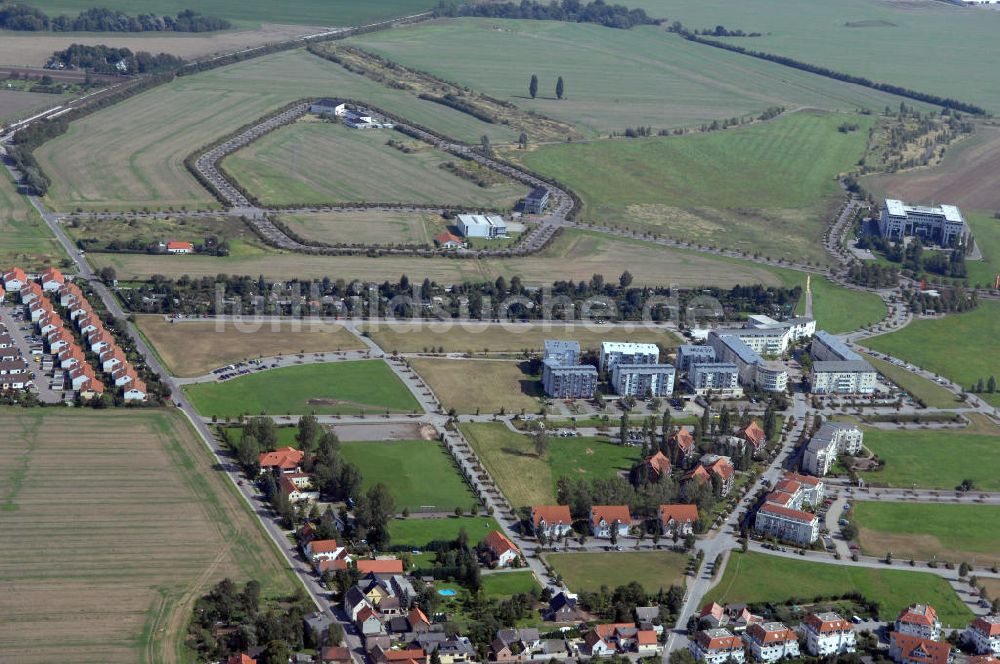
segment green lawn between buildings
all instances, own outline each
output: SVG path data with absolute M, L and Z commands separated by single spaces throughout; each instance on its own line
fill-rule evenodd
M 584 477 L 591 478 L 608 477 L 630 469 L 639 456 L 640 450 L 634 447 L 625 447 L 594 438 L 549 438 L 549 449 L 545 458 L 538 458 L 529 436 L 512 432 L 503 423 L 470 423 L 461 425 L 461 430 L 506 497 L 515 507 L 555 503 L 556 482 L 563 477 Z
M 895 502 L 861 501 L 855 504 L 853 510 L 854 523 L 860 528 L 860 543 L 865 553 L 882 557 L 890 551 L 897 560 L 913 558 L 923 560 L 933 557 L 958 563 L 964 561 L 976 565 L 1000 565 L 1000 505 L 914 504 Z
M 604 585 L 610 589 L 636 581 L 648 592 L 655 592 L 673 585 L 684 585 L 684 575 L 689 559 L 687 555 L 671 552 L 622 552 L 582 553 L 550 553 L 544 558 L 564 580 L 572 592 L 597 591 Z
M 704 597 L 704 602 L 735 603 L 767 602 L 782 603 L 790 599 L 809 600 L 822 595 L 826 596 L 858 591 L 867 599 L 878 603 L 881 619 L 891 619 L 901 609 L 914 602 L 931 603 L 935 608 L 943 624 L 956 627 L 965 625 L 973 615 L 944 580 L 934 574 L 893 569 L 865 568 L 803 561 L 756 553 L 732 552 L 721 581 Z
M 865 428 L 863 445 L 887 462 L 881 471 L 860 474 L 869 484 L 879 486 L 931 488 L 952 490 L 966 479 L 972 480 L 976 489 L 984 491 L 1000 491 L 1000 464 L 996 452 L 1000 436 L 951 430 L 888 430 Z
M 485 574 L 481 577 L 482 581 L 482 592 L 486 598 L 508 598 L 515 594 L 530 593 L 540 587 L 531 571 L 517 571 L 515 572 L 500 572 L 489 574 Z
M 428 519 L 411 518 L 394 520 L 388 524 L 393 546 L 404 546 L 413 549 L 420 549 L 435 541 L 452 541 L 457 539 L 460 530 L 464 528 L 471 544 L 478 544 L 491 531 L 501 529 L 494 517 L 482 516 L 465 516 L 459 517 Z
M 946 377 L 969 389 L 980 378 L 987 379 L 991 374 L 1000 379 L 1000 353 L 995 352 L 1000 334 L 1000 303 L 993 301 L 983 301 L 972 311 L 931 320 L 917 320 L 899 331 L 869 339 L 864 342 L 868 347 L 894 356 Z M 993 405 L 1000 405 L 1000 393 L 982 396 Z
M 373 415 L 384 411 L 407 412 L 420 410 L 419 404 L 402 382 L 383 360 L 359 360 L 279 368 L 243 376 L 223 382 L 198 383 L 185 386 L 184 392 L 201 414 L 207 416 L 236 417 L 242 414 L 343 414 L 356 415 L 363 411 Z
M 852 290 L 836 285 L 827 278 L 814 275 L 810 282 L 813 298 L 813 315 L 817 321 L 817 328 L 835 334 L 839 334 L 861 329 L 877 322 L 884 318 L 887 312 L 885 304 L 880 297 L 872 293 Z M 805 312 L 805 295 L 803 294 L 798 303 L 796 311 L 802 316 Z

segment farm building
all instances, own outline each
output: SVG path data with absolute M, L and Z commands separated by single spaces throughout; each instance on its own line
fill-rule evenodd
M 507 234 L 507 228 L 506 223 L 501 217 L 493 215 L 488 216 L 484 215 L 462 214 L 458 216 L 458 227 L 461 233 L 467 238 L 492 238 L 505 237 Z
M 188 254 L 193 253 L 194 247 L 192 243 L 179 241 L 170 241 L 166 243 L 166 252 L 170 254 Z
M 435 241 L 438 247 L 444 249 L 454 249 L 461 248 L 464 244 L 461 238 L 449 232 L 445 232 L 435 237 Z

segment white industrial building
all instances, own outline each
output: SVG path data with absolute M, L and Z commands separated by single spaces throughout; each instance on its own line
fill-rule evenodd
M 460 214 L 457 219 L 458 228 L 464 237 L 471 238 L 487 238 L 489 239 L 503 237 L 507 237 L 507 226 L 502 217 L 494 215 Z
M 963 216 L 958 207 L 951 205 L 941 205 L 932 207 L 908 205 L 896 199 L 885 199 L 878 226 L 880 235 L 888 240 L 901 241 L 907 237 L 919 237 L 923 242 L 936 244 L 946 247 L 964 246 L 967 242 L 969 231 Z
M 857 426 L 843 423 L 829 422 L 824 422 L 816 433 L 812 437 L 805 450 L 802 464 L 803 470 L 817 476 L 823 476 L 827 474 L 839 455 L 843 454 L 856 455 L 861 451 L 863 442 L 863 432 Z
M 674 389 L 676 370 L 672 364 L 631 364 L 619 363 L 614 365 L 612 376 L 612 385 L 616 393 L 621 396 L 631 396 L 641 398 L 648 396 L 655 397 L 663 397 L 671 395 Z
M 600 356 L 600 369 L 611 373 L 615 365 L 619 363 L 636 365 L 641 364 L 655 364 L 659 362 L 659 347 L 653 343 L 639 343 L 606 341 L 601 343 Z

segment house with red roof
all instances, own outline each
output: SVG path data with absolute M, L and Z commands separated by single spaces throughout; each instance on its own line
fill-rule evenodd
M 357 628 L 362 635 L 367 637 L 372 635 L 383 634 L 385 631 L 384 623 L 377 611 L 370 607 L 366 606 L 360 610 L 355 621 Z
M 949 644 L 913 635 L 893 631 L 890 635 L 889 657 L 898 664 L 950 664 L 953 658 L 952 648 Z
M 43 272 L 39 281 L 44 291 L 51 292 L 58 291 L 65 283 L 65 278 L 59 270 L 53 267 L 50 267 Z
M 482 543 L 483 548 L 487 551 L 494 562 L 494 567 L 502 568 L 514 565 L 521 559 L 521 553 L 519 549 L 508 537 L 498 530 L 492 530 L 484 539 Z
M 536 505 L 531 507 L 531 517 L 533 529 L 536 536 L 544 536 L 549 539 L 559 539 L 572 531 L 572 517 L 568 506 L 562 505 Z
M 21 303 L 25 305 L 30 305 L 32 302 L 48 298 L 44 298 L 44 292 L 41 286 L 35 282 L 28 282 L 27 284 L 20 292 Z
M 294 504 L 301 502 L 318 501 L 320 495 L 318 491 L 313 488 L 312 476 L 305 473 L 283 473 L 278 479 L 278 489 L 286 496 L 290 503 Z
M 627 537 L 632 521 L 628 506 L 624 505 L 596 505 L 591 507 L 589 521 L 593 536 L 606 539 L 610 539 L 612 530 L 616 529 L 618 537 Z
M 59 351 L 58 356 L 60 367 L 65 370 L 81 364 L 85 362 L 85 357 L 82 350 L 75 343 L 65 347 Z
M 668 445 L 672 445 L 677 447 L 682 457 L 686 459 L 693 458 L 697 451 L 696 446 L 696 442 L 693 435 L 688 429 L 681 427 L 668 438 Z
M 169 254 L 191 254 L 194 250 L 194 246 L 192 243 L 183 241 L 168 241 L 165 246 L 166 252 Z
M 1000 655 L 1000 615 L 980 616 L 972 621 L 968 627 L 963 633 L 963 639 L 970 644 L 977 654 Z
M 752 623 L 747 629 L 744 640 L 749 646 L 755 658 L 759 661 L 769 663 L 776 662 L 787 657 L 799 658 L 800 654 L 797 634 L 781 622 Z
M 99 354 L 102 370 L 106 373 L 112 372 L 117 368 L 126 364 L 127 359 L 123 350 L 118 345 L 110 348 L 106 348 Z
M 446 249 L 455 249 L 463 247 L 464 243 L 461 238 L 449 232 L 445 232 L 435 237 L 435 242 L 439 248 Z
M 401 560 L 393 558 L 386 558 L 384 559 L 362 559 L 355 561 L 356 569 L 362 574 L 388 575 L 403 574 L 403 564 Z
M 350 648 L 338 646 L 326 646 L 321 649 L 319 655 L 319 660 L 321 664 L 353 664 L 353 659 Z
M 119 366 L 111 373 L 115 386 L 122 387 L 130 385 L 139 379 L 138 372 L 127 362 Z
M 940 639 L 941 631 L 941 624 L 933 606 L 926 604 L 912 604 L 901 611 L 895 621 L 895 631 L 901 633 L 932 640 Z
M 691 504 L 678 504 L 661 504 L 658 513 L 662 535 L 668 537 L 676 536 L 683 537 L 694 533 L 694 528 L 699 518 L 697 505 Z
M 750 421 L 752 422 L 739 432 L 739 436 L 752 450 L 755 455 L 762 451 L 767 439 L 764 430 L 758 425 L 756 421 Z
M 703 485 L 707 482 L 711 482 L 713 477 L 717 477 L 719 481 L 719 488 L 718 493 L 719 497 L 726 497 L 731 490 L 735 475 L 735 470 L 729 457 L 712 454 L 705 454 L 698 463 L 681 478 L 682 494 L 684 485 L 695 481 L 698 485 Z
M 141 401 L 146 399 L 148 393 L 146 384 L 140 379 L 136 379 L 124 388 L 123 393 L 123 399 L 126 401 Z
M 28 282 L 28 277 L 24 271 L 17 267 L 12 267 L 3 273 L 3 285 L 7 292 L 19 292 Z
M 696 661 L 703 661 L 709 664 L 722 664 L 730 660 L 742 664 L 745 660 L 742 637 L 733 634 L 728 630 L 722 627 L 698 631 L 689 643 L 689 649 Z
M 233 655 L 226 660 L 227 664 L 257 664 L 257 660 L 244 653 Z
M 263 453 L 259 455 L 259 465 L 263 471 L 271 471 L 278 470 L 282 472 L 295 472 L 299 470 L 304 457 L 304 452 L 288 446 L 269 452 Z
M 657 481 L 663 477 L 669 475 L 672 469 L 672 465 L 669 458 L 661 451 L 658 451 L 652 455 L 645 458 L 643 463 L 648 470 L 649 478 Z
M 808 614 L 805 620 L 801 623 L 800 628 L 806 642 L 806 649 L 808 653 L 816 657 L 824 657 L 855 652 L 856 646 L 856 638 L 852 624 L 835 612 L 822 612 Z

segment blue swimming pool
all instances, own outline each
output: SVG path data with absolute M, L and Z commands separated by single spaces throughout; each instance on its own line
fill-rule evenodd
M 451 597 L 457 594 L 456 590 L 452 589 L 441 589 L 437 591 L 439 595 L 446 597 Z

